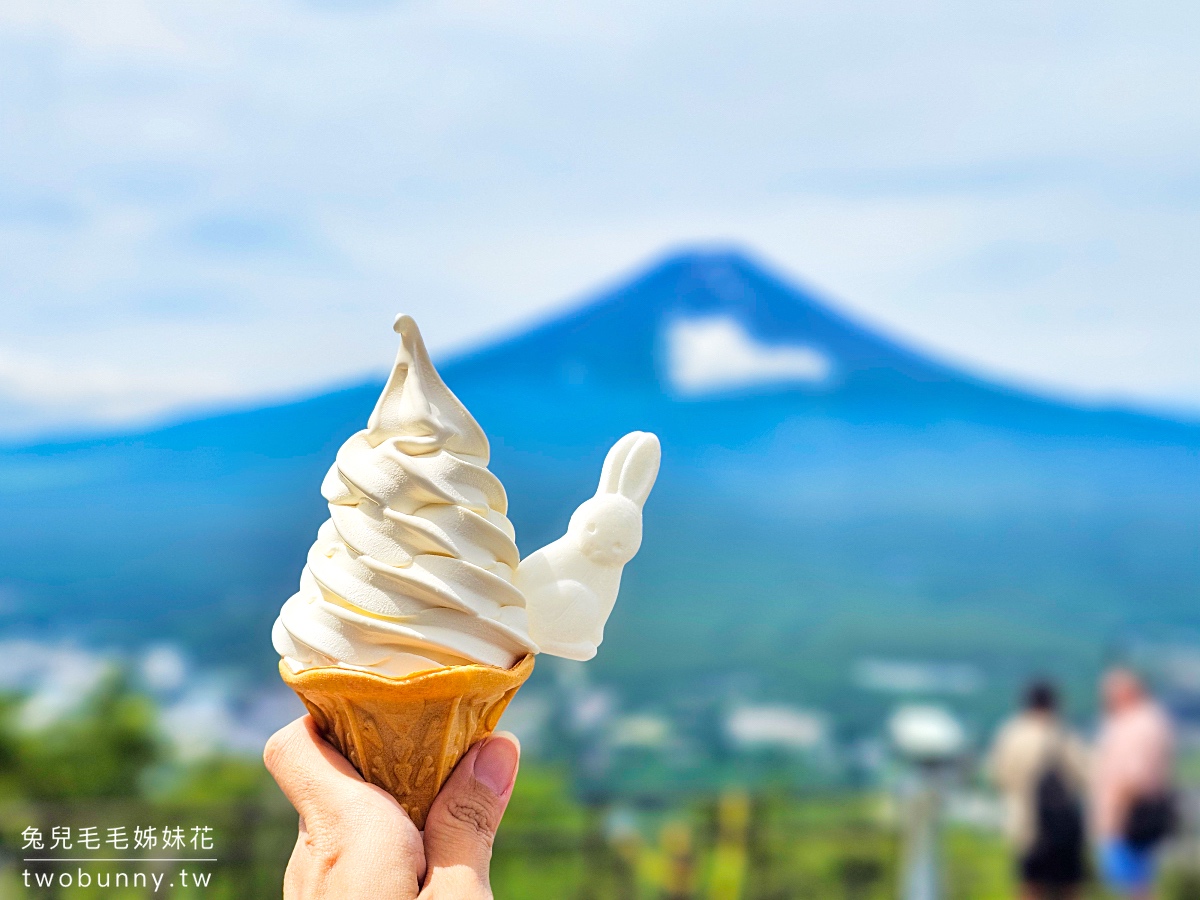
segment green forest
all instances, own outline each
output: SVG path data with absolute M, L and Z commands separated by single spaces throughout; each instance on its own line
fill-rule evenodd
M 5 698 L 0 713 L 0 897 L 153 897 L 267 898 L 280 896 L 283 871 L 296 833 L 296 817 L 257 759 L 228 756 L 189 762 L 179 759 L 159 736 L 154 705 L 116 672 L 80 707 L 47 727 L 32 731 L 19 724 L 19 697 Z M 633 803 L 614 798 L 586 803 L 579 798 L 567 767 L 526 761 L 496 846 L 492 881 L 498 900 L 557 897 L 596 900 L 773 900 L 787 898 L 882 900 L 896 896 L 901 840 L 892 803 L 880 789 L 791 791 L 777 786 L 727 785 L 720 789 Z M 1005 847 L 994 832 L 956 825 L 945 830 L 943 870 L 949 899 L 990 900 L 1013 896 Z M 137 838 L 174 834 L 181 856 L 214 858 L 216 862 L 187 864 L 208 886 L 181 883 L 176 864 L 114 863 L 106 876 L 104 863 L 25 863 L 31 856 L 135 859 L 159 855 L 164 844 L 137 847 Z M 1200 899 L 1200 889 L 1184 856 L 1171 865 L 1165 895 L 1170 900 Z M 81 869 L 110 881 L 110 886 L 36 887 L 37 874 L 49 880 Z M 112 881 L 118 871 L 142 873 L 145 885 Z M 51 844 L 68 829 L 72 843 Z M 36 835 L 43 849 L 30 845 Z

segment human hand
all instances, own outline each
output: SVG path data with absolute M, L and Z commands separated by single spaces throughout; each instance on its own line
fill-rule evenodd
M 267 768 L 300 815 L 299 835 L 284 877 L 284 900 L 325 900 L 339 897 L 365 900 L 479 900 L 491 898 L 489 870 L 493 839 L 512 792 L 519 761 L 519 744 L 513 735 L 499 732 L 473 746 L 458 765 L 432 805 L 423 835 L 395 800 L 381 788 L 365 782 L 346 759 L 321 738 L 311 717 L 301 717 L 270 738 L 263 753 Z

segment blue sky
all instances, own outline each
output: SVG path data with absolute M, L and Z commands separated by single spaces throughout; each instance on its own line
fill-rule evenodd
M 990 374 L 1075 395 L 1128 398 L 1159 406 L 1199 409 L 1200 143 L 1198 5 L 1161 2 L 883 2 L 541 3 L 231 0 L 6 0 L 0 7 L 0 428 L 9 435 L 143 420 L 186 409 L 304 392 L 383 369 L 393 356 L 392 315 L 416 315 L 435 351 L 462 348 L 547 311 L 677 244 L 716 241 L 741 244 L 896 334 Z

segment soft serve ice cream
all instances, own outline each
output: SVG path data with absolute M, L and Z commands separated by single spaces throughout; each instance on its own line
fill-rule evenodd
M 338 749 L 367 781 L 388 791 L 421 829 L 442 785 L 470 747 L 493 732 L 510 700 L 529 676 L 538 650 L 580 660 L 594 656 L 617 595 L 622 569 L 641 544 L 641 509 L 658 471 L 659 447 L 655 436 L 635 431 L 621 439 L 607 454 L 598 491 L 575 511 L 563 537 L 520 560 L 508 518 L 506 492 L 488 467 L 490 448 L 481 428 L 435 372 L 414 321 L 403 315 L 394 324 L 402 340 L 391 375 L 366 427 L 343 444 L 321 488 L 331 511 L 310 550 L 297 593 L 285 603 L 272 631 L 282 679 L 300 696 L 321 735 Z
M 617 595 L 622 568 L 636 552 L 641 542 L 641 511 L 659 470 L 659 444 L 655 436 L 637 431 L 625 436 L 607 454 L 597 494 L 579 507 L 563 537 L 520 561 L 507 511 L 507 498 L 500 481 L 488 470 L 489 446 L 484 432 L 435 371 L 416 325 L 410 317 L 399 316 L 394 327 L 402 339 L 393 370 L 367 426 L 343 444 L 321 487 L 332 514 L 319 530 L 300 580 L 300 590 L 285 603 L 273 629 L 273 645 L 292 674 L 329 666 L 398 678 L 417 672 L 473 663 L 506 669 L 539 650 L 582 661 L 594 655 Z
M 529 635 L 524 596 L 512 584 L 519 559 L 503 486 L 488 469 L 489 444 L 481 428 L 443 382 L 432 365 L 418 329 L 410 317 L 401 316 L 394 325 L 402 342 L 390 377 L 365 430 L 358 432 L 343 444 L 321 487 L 332 515 L 320 528 L 301 577 L 300 590 L 285 603 L 273 630 L 273 645 L 293 672 L 321 665 L 360 668 L 391 676 L 455 664 L 482 663 L 506 668 L 538 649 Z

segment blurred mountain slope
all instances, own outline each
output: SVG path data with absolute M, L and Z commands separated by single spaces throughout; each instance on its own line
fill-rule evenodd
M 551 321 L 439 366 L 445 378 L 488 432 L 524 553 L 559 535 L 573 507 L 592 491 L 606 447 L 628 429 L 655 430 L 663 440 L 664 460 L 659 486 L 647 507 L 645 547 L 633 563 L 594 672 L 647 691 L 720 690 L 741 676 L 763 694 L 829 700 L 849 683 L 855 660 L 871 656 L 972 660 L 996 682 L 1030 667 L 1091 666 L 1115 639 L 1169 628 L 1200 632 L 1200 559 L 1195 511 L 1200 500 L 1200 427 L 1127 411 L 1076 407 L 994 385 L 923 357 L 839 315 L 826 304 L 737 253 L 680 254 Z M 91 640 L 137 644 L 163 637 L 179 639 L 207 660 L 270 666 L 269 624 L 293 588 L 309 544 L 325 512 L 318 485 L 340 442 L 365 424 L 382 381 L 284 405 L 218 416 L 139 433 L 0 450 L 0 574 L 8 625 L 72 630 Z

